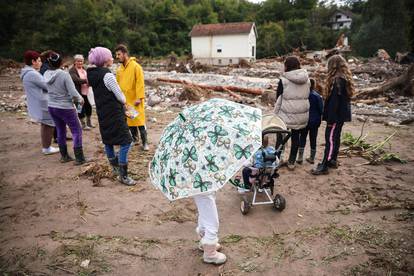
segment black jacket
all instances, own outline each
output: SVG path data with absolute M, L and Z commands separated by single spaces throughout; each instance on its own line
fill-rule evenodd
M 329 123 L 340 123 L 347 122 L 351 121 L 351 106 L 350 99 L 347 94 L 346 79 L 339 77 L 334 80 L 332 86 L 330 96 L 326 100 L 324 105 L 323 120 Z
M 132 139 L 126 120 L 123 104 L 117 100 L 113 92 L 106 87 L 103 80 L 106 73 L 111 73 L 108 68 L 98 67 L 87 69 L 87 76 L 89 84 L 93 89 L 97 114 L 98 118 L 100 131 L 103 143 L 109 145 L 122 145 L 131 143 Z

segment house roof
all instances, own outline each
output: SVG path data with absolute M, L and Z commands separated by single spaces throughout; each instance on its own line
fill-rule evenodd
M 350 11 L 346 10 L 337 10 L 332 14 L 334 15 L 338 13 L 341 13 L 345 15 L 351 17 L 349 18 L 353 17 L 354 14 Z
M 204 36 L 221 35 L 238 34 L 250 33 L 251 29 L 254 27 L 255 32 L 257 37 L 257 33 L 254 22 L 237 22 L 233 23 L 229 23 L 209 24 L 202 24 L 194 25 L 189 35 L 189 36 L 193 37 Z

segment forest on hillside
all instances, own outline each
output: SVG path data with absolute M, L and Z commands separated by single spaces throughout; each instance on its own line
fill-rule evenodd
M 343 31 L 349 36 L 354 56 L 371 56 L 380 48 L 385 48 L 392 56 L 398 51 L 414 51 L 414 0 L 346 0 L 340 8 L 328 1 L 308 0 L 267 0 L 257 4 L 244 0 L 21 0 L 19 1 L 4 1 L 0 8 L 0 57 L 20 59 L 25 49 L 35 49 L 39 51 L 53 49 L 68 55 L 79 53 L 87 54 L 90 48 L 99 45 L 113 49 L 117 43 L 126 43 L 134 55 L 153 57 L 164 56 L 173 52 L 180 56 L 191 52 L 191 43 L 188 35 L 193 25 L 198 24 L 249 21 L 255 22 L 258 29 L 257 54 L 258 58 L 285 54 L 298 47 L 302 49 L 313 50 L 333 47 L 339 35 L 338 31 L 331 30 L 327 23 L 335 10 L 339 9 L 353 12 L 353 23 L 351 29 Z

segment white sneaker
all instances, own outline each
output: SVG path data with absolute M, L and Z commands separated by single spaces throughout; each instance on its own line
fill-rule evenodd
M 239 194 L 242 194 L 250 192 L 250 189 L 247 189 L 238 187 L 237 190 Z
M 59 148 L 54 147 L 50 146 L 49 148 L 44 148 L 42 149 L 42 153 L 45 155 L 49 155 L 54 154 L 59 152 Z

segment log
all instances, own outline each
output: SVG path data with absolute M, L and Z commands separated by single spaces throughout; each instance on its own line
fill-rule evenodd
M 379 103 L 384 103 L 389 99 L 386 97 L 382 97 L 378 98 L 370 99 L 359 100 L 356 102 L 360 103 L 369 104 L 367 105 Z
M 390 80 L 384 84 L 380 86 L 371 88 L 364 89 L 352 97 L 352 100 L 357 100 L 362 99 L 373 98 L 382 95 L 386 92 L 391 89 L 397 88 L 401 88 L 402 93 L 409 96 L 414 96 L 414 90 L 413 86 L 414 82 L 414 64 L 412 64 L 405 73 L 397 77 Z
M 263 91 L 262 89 L 256 88 L 248 88 L 232 86 L 209 85 L 199 84 L 193 83 L 185 80 L 181 80 L 162 78 L 157 78 L 156 80 L 161 82 L 174 83 L 180 84 L 189 85 L 201 88 L 203 89 L 216 91 L 221 92 L 227 92 L 229 91 L 243 93 L 254 95 L 262 95 Z

